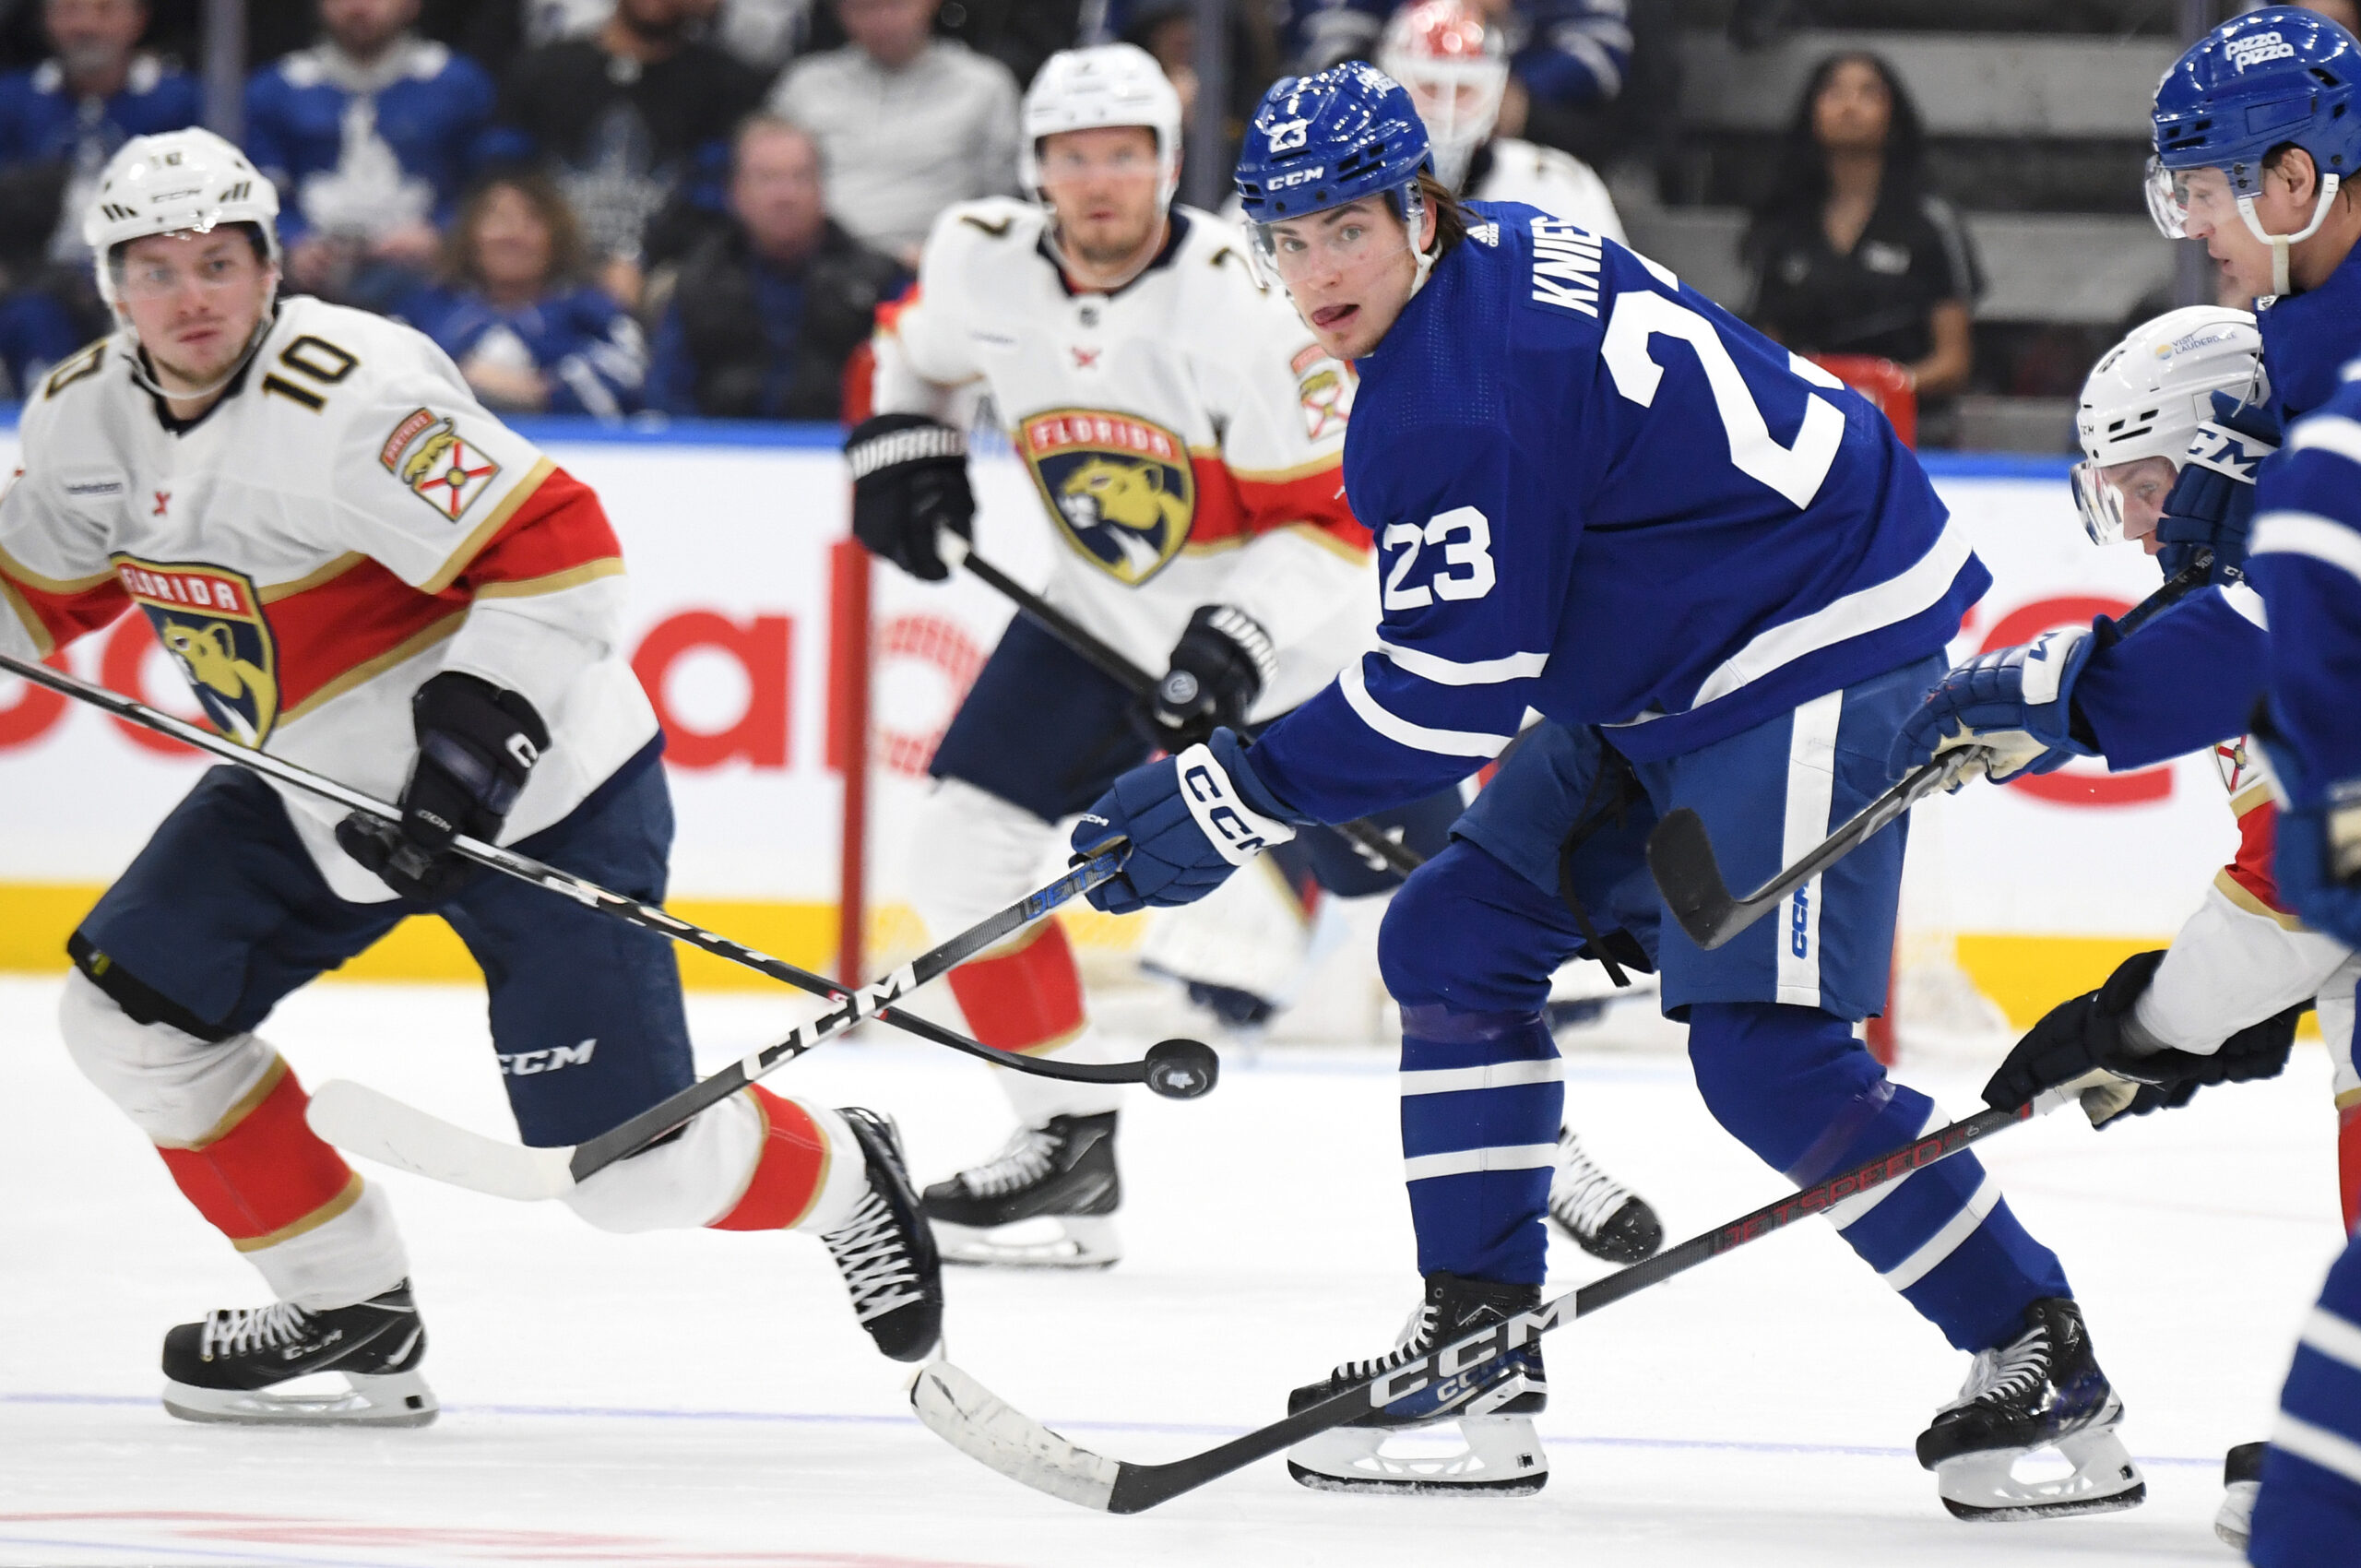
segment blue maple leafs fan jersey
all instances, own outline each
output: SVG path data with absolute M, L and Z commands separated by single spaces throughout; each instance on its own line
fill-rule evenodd
M 1320 820 L 1337 821 L 1427 794 L 1499 755 L 1530 707 L 1569 725 L 1605 724 L 1615 746 L 1638 762 L 1665 758 L 1745 731 L 1820 695 L 1940 650 L 1991 581 L 1910 453 L 1874 407 L 1830 375 L 1761 336 L 1647 258 L 1524 205 L 1472 204 L 1477 234 L 1446 255 L 1360 372 L 1344 459 L 1347 496 L 1381 549 L 1381 647 L 1265 733 L 1253 754 L 1256 772 L 1287 803 Z

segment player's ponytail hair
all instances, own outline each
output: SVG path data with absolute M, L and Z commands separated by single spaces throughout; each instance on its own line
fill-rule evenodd
M 1465 239 L 1471 226 L 1470 215 L 1453 191 L 1430 172 L 1422 170 L 1417 176 L 1417 186 L 1421 201 L 1436 219 L 1435 238 L 1431 260 L 1438 263 L 1456 245 Z

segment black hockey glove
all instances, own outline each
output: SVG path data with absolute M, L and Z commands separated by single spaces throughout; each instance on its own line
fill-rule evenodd
M 1276 652 L 1271 638 L 1256 620 L 1229 604 L 1199 606 L 1172 651 L 1168 671 L 1140 709 L 1141 722 L 1152 740 L 1171 754 L 1208 739 L 1216 727 L 1242 731 L 1247 716 L 1275 669 Z
M 470 879 L 474 865 L 446 851 L 458 835 L 493 842 L 550 740 L 545 725 L 527 698 L 472 675 L 448 671 L 428 680 L 414 695 L 412 707 L 419 749 L 398 802 L 403 815 L 398 827 L 360 812 L 348 816 L 336 829 L 339 846 L 404 897 L 429 906 L 445 902 Z
M 950 575 L 938 545 L 940 529 L 946 529 L 971 541 L 975 505 L 967 476 L 965 439 L 959 431 L 923 415 L 890 412 L 867 419 L 850 430 L 844 448 L 853 477 L 852 531 L 864 547 L 923 581 L 942 581 Z
M 2272 1077 L 2284 1068 L 2302 1004 L 2235 1033 L 2210 1055 L 2172 1050 L 2139 1052 L 2123 1038 L 2130 1013 L 2165 956 L 2158 949 L 2127 958 L 2101 988 L 2052 1008 L 2021 1040 L 1982 1091 L 1987 1105 L 2013 1111 L 2050 1088 L 2074 1087 L 2094 1126 L 2104 1127 L 2121 1116 L 2184 1106 L 2202 1086 Z

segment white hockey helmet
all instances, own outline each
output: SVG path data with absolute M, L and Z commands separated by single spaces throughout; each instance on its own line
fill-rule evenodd
M 82 236 L 92 252 L 98 291 L 111 308 L 117 303 L 111 257 L 118 246 L 147 236 L 187 232 L 202 233 L 226 223 L 254 223 L 261 230 L 273 266 L 280 259 L 275 220 L 279 206 L 276 188 L 235 146 L 209 130 L 190 128 L 130 139 L 108 161 L 82 223 Z
M 1039 197 L 1042 178 L 1038 148 L 1042 138 L 1055 133 L 1109 126 L 1142 126 L 1152 130 L 1157 146 L 1160 204 L 1168 207 L 1178 185 L 1182 133 L 1182 115 L 1180 96 L 1152 55 L 1134 44 L 1114 43 L 1058 52 L 1041 66 L 1022 101 L 1020 175 L 1025 187 Z
M 1499 117 L 1510 74 L 1504 36 L 1478 8 L 1464 0 L 1418 0 L 1396 12 L 1384 30 L 1375 63 L 1407 89 L 1428 131 L 1438 178 L 1454 191 L 1460 186 L 1476 151 L 1489 138 Z
M 2201 422 L 2213 417 L 2210 394 L 2222 390 L 2247 403 L 2264 399 L 2271 392 L 2254 315 L 2231 307 L 2200 305 L 2172 310 L 2138 327 L 2101 358 L 2083 383 L 2076 424 L 2084 457 L 2073 469 L 2074 494 L 2085 528 L 2095 543 L 2111 543 L 2122 539 L 2121 494 L 2102 477 L 2105 468 L 2161 457 L 2178 466 Z

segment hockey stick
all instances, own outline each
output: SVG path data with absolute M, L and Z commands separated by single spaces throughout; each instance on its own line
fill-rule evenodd
M 333 1080 L 314 1092 L 306 1117 L 316 1133 L 340 1148 L 453 1185 L 528 1202 L 558 1196 L 598 1170 L 639 1151 L 700 1112 L 787 1062 L 879 1014 L 884 1004 L 922 985 L 1119 873 L 1128 845 L 1119 844 L 846 998 L 840 1006 L 577 1146 L 528 1147 L 463 1130 L 363 1086 Z M 1177 1039 L 1159 1042 L 1138 1066 L 1150 1082 L 1165 1078 L 1174 1098 L 1192 1098 L 1212 1088 L 1218 1060 L 1201 1041 Z
M 1787 868 L 1742 898 L 1730 893 L 1703 823 L 1692 809 L 1681 806 L 1666 814 L 1651 833 L 1646 847 L 1647 863 L 1666 905 L 1691 939 L 1706 951 L 1718 948 L 1867 839 L 1908 812 L 1917 802 L 1936 791 L 1953 790 L 1984 763 L 1984 750 L 1969 745 L 1946 752 L 1917 767 Z M 2118 635 L 2127 637 L 2205 582 L 2211 567 L 2211 552 L 2200 551 L 2194 560 L 2117 623 Z
M 1445 1379 L 1458 1378 L 1556 1328 L 1850 1198 L 1921 1170 L 2001 1130 L 2063 1103 L 2066 1096 L 2054 1092 L 2013 1111 L 1986 1110 L 1762 1207 L 1492 1327 L 1438 1348 L 1418 1360 L 1347 1389 L 1285 1419 L 1200 1454 L 1164 1464 L 1141 1465 L 1110 1458 L 1076 1445 L 998 1398 L 973 1377 L 943 1360 L 922 1368 L 911 1389 L 912 1405 L 922 1422 L 959 1450 L 1013 1479 L 1081 1506 L 1120 1515 L 1144 1511 Z
M 948 563 L 965 566 L 971 574 L 1012 601 L 1017 610 L 1135 697 L 1150 700 L 1158 693 L 1157 680 L 1055 606 L 974 552 L 967 540 L 945 529 L 940 540 L 940 552 Z M 1363 818 L 1332 826 L 1355 849 L 1406 876 L 1425 863 L 1423 856 L 1388 837 L 1383 830 Z
M 845 986 L 688 922 L 656 906 L 642 903 L 500 846 L 459 836 L 451 849 L 472 861 L 539 886 L 618 921 L 662 934 L 833 1002 L 848 1003 L 855 993 Z M 401 821 L 397 808 L 283 759 L 254 750 L 119 694 L 49 667 L 0 652 L 0 669 L 297 789 L 390 823 Z M 1166 1098 L 1193 1098 L 1211 1089 L 1218 1064 L 1210 1048 L 1191 1040 L 1165 1041 L 1141 1062 L 1097 1064 L 1038 1059 L 999 1050 L 903 1010 L 872 1005 L 863 1013 L 919 1038 L 1033 1075 L 1085 1082 L 1145 1084 Z M 1191 1048 L 1157 1056 L 1168 1045 Z

